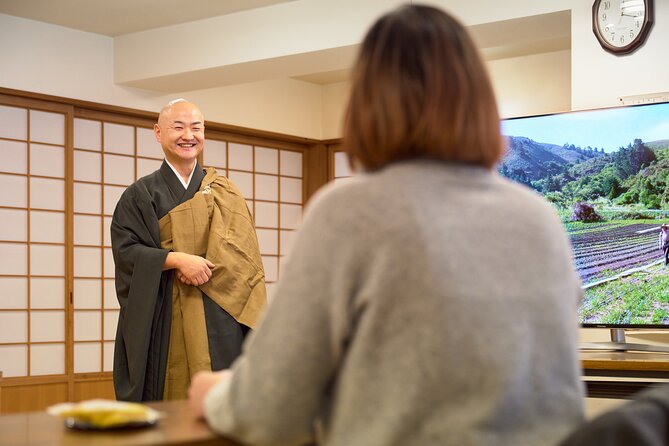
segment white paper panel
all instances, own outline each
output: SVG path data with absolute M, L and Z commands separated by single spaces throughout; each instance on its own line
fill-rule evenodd
M 74 275 L 77 277 L 100 277 L 102 271 L 101 260 L 101 248 L 79 247 L 74 247 Z
M 247 199 L 246 201 L 248 210 L 252 217 L 254 214 L 254 200 Z
M 114 184 L 129 185 L 133 183 L 135 178 L 134 165 L 134 158 L 132 157 L 106 154 L 104 156 L 104 182 Z
M 104 340 L 114 340 L 115 338 L 117 328 L 119 311 L 117 310 L 105 310 L 104 313 Z
M 27 346 L 23 345 L 10 345 L 8 346 L 0 346 L 0 370 L 2 370 L 4 378 L 12 377 L 27 376 Z
M 272 228 L 278 228 L 278 206 L 276 203 L 256 202 L 255 205 L 255 223 L 257 227 Z
M 50 146 L 32 143 L 30 146 L 30 171 L 32 175 L 39 175 L 62 178 L 65 178 L 65 151 L 64 147 Z
M 277 281 L 278 277 L 278 257 L 262 256 L 262 258 L 265 274 L 265 280 L 269 282 L 273 282 Z
M 32 178 L 30 180 L 30 200 L 31 208 L 35 208 L 59 210 L 65 210 L 65 184 L 64 180 L 54 179 Z
M 281 228 L 286 229 L 296 229 L 300 226 L 301 218 L 302 206 L 298 205 L 284 204 L 280 204 L 280 224 Z
M 280 251 L 281 255 L 288 255 L 290 252 L 296 236 L 297 232 L 296 231 L 282 230 L 280 232 Z
M 74 182 L 74 212 L 101 214 L 101 186 L 92 184 Z
M 115 275 L 115 266 L 113 258 L 112 249 L 110 248 L 104 248 L 104 278 L 113 278 Z
M 64 344 L 49 344 L 47 345 L 33 345 L 30 352 L 31 362 L 31 367 L 30 374 L 34 376 L 39 375 L 44 375 L 65 374 L 65 351 Z
M 0 277 L 0 309 L 27 309 L 28 282 L 27 278 L 9 277 Z
M 65 280 L 62 278 L 50 278 L 32 277 L 30 280 L 31 289 L 30 293 L 31 297 L 31 308 L 36 309 L 64 309 L 66 296 L 65 285 Z
M 102 284 L 100 279 L 75 279 L 74 281 L 73 300 L 75 309 L 101 309 Z
M 278 201 L 278 177 L 269 175 L 255 174 L 255 200 L 263 200 Z
M 9 172 L 27 174 L 27 144 L 23 142 L 0 140 L 0 159 L 3 161 L 0 164 L 0 172 Z
M 111 239 L 110 230 L 112 217 L 106 216 L 104 217 L 103 218 L 103 245 L 106 246 L 111 246 Z
M 62 113 L 57 113 L 32 110 L 30 112 L 30 141 L 64 145 L 65 131 L 65 117 Z
M 101 344 L 97 342 L 95 343 L 75 343 L 74 348 L 74 373 L 89 373 L 100 372 L 101 364 Z
M 64 311 L 36 311 L 32 310 L 30 314 L 30 322 L 31 342 L 37 342 L 64 341 L 65 317 Z
M 22 108 L 12 107 L 0 105 L 0 137 L 15 139 L 27 140 L 27 118 L 28 114 L 26 109 Z
M 104 215 L 112 215 L 117 203 L 120 198 L 126 187 L 112 186 L 104 185 Z
M 349 165 L 348 156 L 345 152 L 334 152 L 334 177 L 336 178 L 349 177 L 353 175 Z
M 159 169 L 162 163 L 162 160 L 158 160 L 138 158 L 137 161 L 137 179 L 147 175 Z
M 74 215 L 74 245 L 101 245 L 101 231 L 102 217 L 85 215 Z
M 116 294 L 115 282 L 114 279 L 104 279 L 104 308 L 109 309 L 116 309 L 120 308 Z
M 234 143 L 228 143 L 228 156 L 229 168 L 233 169 L 249 171 L 253 170 L 253 149 L 250 145 Z
M 205 165 L 208 166 L 220 168 L 225 168 L 227 164 L 226 163 L 226 151 L 227 153 L 226 144 L 224 141 L 219 141 L 208 139 L 207 138 L 203 152 L 203 160 Z
M 0 174 L 0 206 L 27 207 L 27 177 L 21 176 Z
M 302 205 L 302 180 L 300 179 L 281 177 L 280 180 L 280 200 L 284 202 L 298 203 Z
M 278 254 L 278 231 L 270 229 L 258 229 L 256 230 L 260 251 L 261 254 Z
M 101 317 L 101 311 L 90 311 L 76 310 L 74 313 L 74 341 L 100 340 L 102 334 Z
M 27 244 L 5 243 L 0 243 L 0 271 L 5 275 L 27 275 Z
M 114 342 L 104 342 L 103 360 L 104 372 L 109 372 L 113 371 L 113 362 L 114 346 Z
M 268 305 L 272 303 L 274 296 L 276 285 L 275 283 L 270 283 L 266 282 L 265 284 L 267 296 L 267 301 Z
M 98 121 L 76 118 L 74 120 L 74 147 L 76 148 L 100 151 L 101 149 L 101 123 Z
M 64 264 L 65 260 L 65 246 L 42 245 L 32 244 L 30 246 L 30 270 L 32 275 L 60 276 L 64 276 L 65 272 Z
M 162 149 L 154 134 L 153 129 L 149 129 L 138 127 L 137 130 L 137 155 L 142 156 L 162 159 L 164 156 Z
M 42 242 L 65 243 L 65 212 L 59 212 L 32 211 L 30 215 L 30 237 L 32 242 Z
M 27 311 L 6 311 L 0 312 L 0 343 L 10 343 L 27 342 L 28 340 L 27 336 L 28 332 L 27 323 Z
M 233 171 L 229 171 L 228 177 L 235 185 L 240 191 L 242 195 L 246 198 L 253 198 L 253 174 L 249 173 Z
M 282 277 L 281 276 L 283 269 L 284 271 L 285 265 L 289 260 L 289 258 L 285 256 L 281 256 L 283 257 L 279 257 L 279 268 L 278 277 Z
M 107 152 L 134 155 L 134 149 L 135 145 L 134 138 L 134 126 L 123 125 L 105 122 L 104 125 L 104 151 Z
M 280 174 L 283 175 L 298 177 L 302 177 L 302 152 L 295 152 L 291 151 L 281 150 L 280 153 Z
M 277 174 L 279 173 L 278 165 L 279 157 L 279 151 L 275 149 L 259 147 L 255 147 L 255 171 L 259 172 Z
M 0 208 L 0 225 L 2 229 L 0 232 L 0 240 L 17 241 L 27 241 L 27 221 L 28 214 L 26 210 L 10 209 L 4 209 Z
M 101 160 L 101 155 L 98 153 L 86 152 L 75 150 L 74 153 L 74 180 L 79 181 L 102 182 L 101 173 L 102 169 Z

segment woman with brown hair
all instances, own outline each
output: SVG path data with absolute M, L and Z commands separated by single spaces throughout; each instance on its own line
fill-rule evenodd
M 353 73 L 351 97 L 345 124 L 344 146 L 359 173 L 355 179 L 320 191 L 312 201 L 263 323 L 247 343 L 244 352 L 229 371 L 195 375 L 190 393 L 194 409 L 217 431 L 250 444 L 302 444 L 315 440 L 326 445 L 554 445 L 583 420 L 582 391 L 577 354 L 577 307 L 581 286 L 572 266 L 569 243 L 554 210 L 536 194 L 497 175 L 493 168 L 503 150 L 498 113 L 492 87 L 476 48 L 461 24 L 444 12 L 428 6 L 402 6 L 378 19 L 366 35 Z

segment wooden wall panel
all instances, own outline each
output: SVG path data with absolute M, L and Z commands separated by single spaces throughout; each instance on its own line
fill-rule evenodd
M 64 380 L 63 382 L 9 386 L 3 386 L 2 391 L 2 406 L 0 409 L 1 414 L 41 410 L 53 404 L 63 402 L 68 400 L 68 383 Z
M 81 401 L 94 398 L 115 399 L 115 395 L 113 387 L 113 382 L 111 376 L 109 377 L 96 380 L 77 382 L 74 383 L 74 401 Z

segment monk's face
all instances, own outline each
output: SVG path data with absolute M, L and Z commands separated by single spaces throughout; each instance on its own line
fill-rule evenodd
M 158 123 L 154 125 L 154 134 L 161 145 L 168 161 L 173 165 L 192 164 L 204 147 L 204 121 L 202 113 L 194 104 L 187 102 L 177 102 L 160 113 Z

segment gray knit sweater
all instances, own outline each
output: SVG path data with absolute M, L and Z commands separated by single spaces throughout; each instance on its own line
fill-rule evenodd
M 205 402 L 206 418 L 216 431 L 251 444 L 290 445 L 309 442 L 317 424 L 320 444 L 341 446 L 478 445 L 542 446 L 555 444 L 583 420 L 583 398 L 577 355 L 577 303 L 580 297 L 580 284 L 573 269 L 568 241 L 553 208 L 532 191 L 481 168 L 423 160 L 400 163 L 323 190 L 311 202 L 265 319 L 233 367 L 233 379 L 212 389 Z

